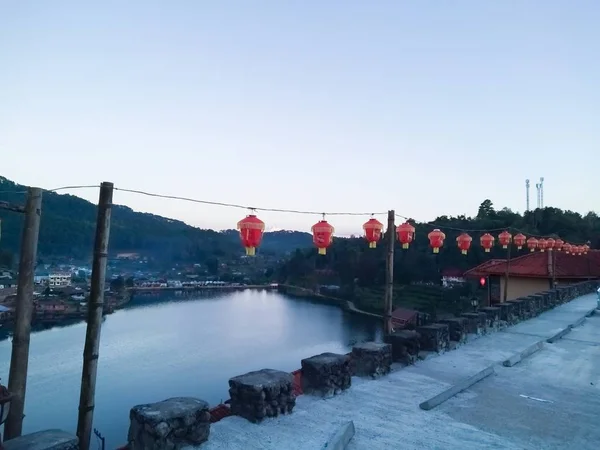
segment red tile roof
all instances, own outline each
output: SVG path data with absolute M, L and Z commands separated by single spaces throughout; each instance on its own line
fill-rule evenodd
M 509 275 L 519 277 L 548 278 L 552 277 L 552 267 L 551 258 L 555 258 L 554 267 L 556 278 L 595 278 L 600 277 L 600 251 L 596 250 L 592 250 L 586 255 L 580 255 L 576 256 L 562 252 L 536 252 L 515 258 L 510 261 Z M 492 275 L 504 275 L 506 268 L 506 260 L 499 260 L 497 259 L 488 261 L 476 267 L 465 272 L 464 276 L 469 277 L 476 277 Z

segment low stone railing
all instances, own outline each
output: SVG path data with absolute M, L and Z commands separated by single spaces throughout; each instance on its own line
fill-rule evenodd
M 464 342 L 469 334 L 485 334 L 536 316 L 543 312 L 581 296 L 595 292 L 599 285 L 595 280 L 565 286 L 498 304 L 412 330 L 400 330 L 386 337 L 386 343 L 369 342 L 355 345 L 351 353 L 345 354 L 326 353 L 301 360 L 301 370 L 290 373 L 269 369 L 265 369 L 241 375 L 229 380 L 231 400 L 212 409 L 202 400 L 189 397 L 168 399 L 157 403 L 134 406 L 130 413 L 129 443 L 121 449 L 144 450 L 175 449 L 203 444 L 209 437 L 210 424 L 230 415 L 235 414 L 255 423 L 282 414 L 292 414 L 297 396 L 304 394 L 332 397 L 352 387 L 352 376 L 375 378 L 389 374 L 393 361 L 412 365 L 423 352 L 440 352 L 452 349 Z M 4 445 L 6 450 L 22 450 L 34 448 L 38 450 L 77 450 L 77 438 L 59 430 L 48 430 L 7 441 Z M 49 445 L 40 445 L 47 440 Z

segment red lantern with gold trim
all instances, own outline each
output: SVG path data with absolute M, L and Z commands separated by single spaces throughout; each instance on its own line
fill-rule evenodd
M 318 250 L 318 254 L 322 255 L 326 255 L 326 250 L 332 243 L 333 239 L 334 227 L 329 224 L 325 219 L 324 219 L 312 226 L 311 230 L 313 234 L 313 242 Z
M 467 255 L 470 248 L 472 242 L 472 238 L 469 234 L 465 233 L 461 233 L 456 239 L 458 247 L 463 255 Z
M 530 237 L 527 241 L 527 245 L 530 252 L 535 252 L 535 251 L 538 246 L 538 240 L 534 237 Z
M 501 233 L 498 235 L 499 244 L 502 245 L 503 249 L 507 249 L 510 244 L 511 244 L 512 240 L 512 234 L 506 230 Z
M 369 248 L 376 248 L 376 244 L 381 238 L 383 228 L 383 224 L 376 219 L 372 218 L 363 225 L 363 229 L 365 233 L 365 238 L 369 244 Z
M 546 241 L 548 251 L 553 251 L 553 250 L 555 246 L 555 239 L 551 238 L 548 238 Z
M 571 252 L 572 246 L 567 242 L 566 241 L 563 245 L 562 249 L 565 253 L 569 254 Z
M 239 221 L 237 225 L 240 235 L 241 242 L 245 248 L 247 256 L 255 256 L 256 249 L 261 243 L 265 227 L 265 223 L 254 215 L 248 215 L 247 217 Z
M 521 233 L 517 233 L 519 234 L 515 235 L 513 240 L 518 250 L 521 250 L 524 245 L 526 244 L 527 240 L 526 236 Z
M 556 238 L 554 242 L 554 249 L 558 251 L 561 251 L 563 247 L 564 243 L 564 242 L 562 239 L 558 238 Z
M 480 244 L 483 249 L 484 247 L 484 251 L 488 253 L 490 252 L 492 247 L 493 247 L 495 240 L 494 236 L 493 236 L 489 233 L 484 233 L 480 238 Z
M 576 255 L 580 255 L 583 254 L 583 246 L 579 245 L 574 247 L 576 248 Z
M 408 249 L 411 243 L 413 242 L 415 233 L 415 227 L 408 222 L 405 222 L 397 227 L 396 231 L 398 239 L 401 244 L 403 249 Z
M 540 251 L 541 252 L 545 252 L 545 249 L 548 247 L 547 240 L 543 238 L 539 238 L 541 239 L 538 239 L 538 247 Z
M 430 243 L 430 247 L 433 249 L 433 253 L 439 253 L 440 248 L 443 246 L 446 236 L 440 229 L 435 229 L 428 234 L 428 238 Z

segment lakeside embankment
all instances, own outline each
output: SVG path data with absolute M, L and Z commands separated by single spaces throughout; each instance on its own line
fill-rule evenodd
M 352 301 L 329 296 L 323 295 L 319 293 L 316 293 L 312 290 L 297 286 L 282 284 L 278 284 L 278 291 L 283 294 L 293 297 L 307 298 L 315 300 L 315 301 L 337 306 L 345 311 L 381 319 L 383 319 L 382 315 L 377 314 L 359 309 Z

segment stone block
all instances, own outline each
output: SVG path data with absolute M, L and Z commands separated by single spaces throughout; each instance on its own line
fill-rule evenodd
M 544 305 L 548 304 L 551 295 L 546 296 L 540 295 L 531 295 L 528 296 L 534 316 L 536 316 L 545 311 L 548 308 Z
M 351 359 L 349 355 L 329 353 L 325 353 L 301 360 L 303 393 L 328 397 L 339 394 L 351 386 Z
M 447 324 L 437 323 L 419 327 L 416 329 L 420 336 L 420 340 L 421 350 L 439 352 L 447 350 L 450 344 L 449 327 Z
M 461 313 L 461 317 L 465 318 L 465 329 L 467 333 L 476 334 L 480 334 L 483 332 L 479 330 L 479 315 L 476 313 Z
M 392 356 L 392 346 L 387 343 L 366 342 L 354 346 L 352 350 L 352 368 L 355 375 L 362 376 L 369 376 L 375 378 L 383 375 L 387 375 L 391 370 Z
M 516 323 L 516 318 L 514 312 L 514 304 L 509 302 L 504 303 L 499 303 L 495 306 L 501 308 L 500 315 L 500 319 L 508 324 L 512 324 Z
M 79 448 L 77 436 L 58 429 L 50 429 L 28 434 L 3 442 L 2 445 L 5 450 L 78 450 Z
M 500 324 L 501 316 L 501 309 L 496 306 L 491 306 L 489 307 L 484 307 L 480 309 L 480 313 L 485 314 L 486 328 L 498 328 Z
M 130 412 L 130 424 L 128 436 L 129 450 L 172 450 L 179 449 L 189 446 L 199 445 L 208 440 L 210 429 L 210 415 L 208 403 L 200 399 L 188 397 L 177 397 L 154 403 L 134 406 Z
M 420 336 L 415 330 L 399 330 L 385 337 L 386 342 L 392 344 L 392 356 L 393 360 L 409 365 L 414 363 L 418 357 L 420 349 Z
M 450 340 L 455 342 L 462 343 L 466 342 L 467 332 L 467 319 L 463 317 L 455 317 L 437 321 L 440 323 L 449 325 L 449 334 Z
M 295 406 L 296 398 L 293 391 L 293 382 L 294 378 L 291 373 L 270 369 L 263 369 L 234 377 L 229 380 L 229 390 L 231 401 L 230 406 L 232 414 L 240 416 L 254 423 L 258 423 L 267 417 L 276 417 L 280 414 L 291 413 Z
M 520 297 L 523 302 L 523 306 L 522 304 L 524 317 L 528 318 L 527 319 L 535 317 L 537 314 L 537 308 L 536 310 L 534 299 L 528 296 L 524 297 Z
M 513 306 L 513 310 L 514 318 L 515 322 L 516 322 L 527 319 L 527 315 L 526 315 L 524 306 L 523 301 L 520 297 L 515 299 L 507 300 L 507 303 L 511 303 Z

